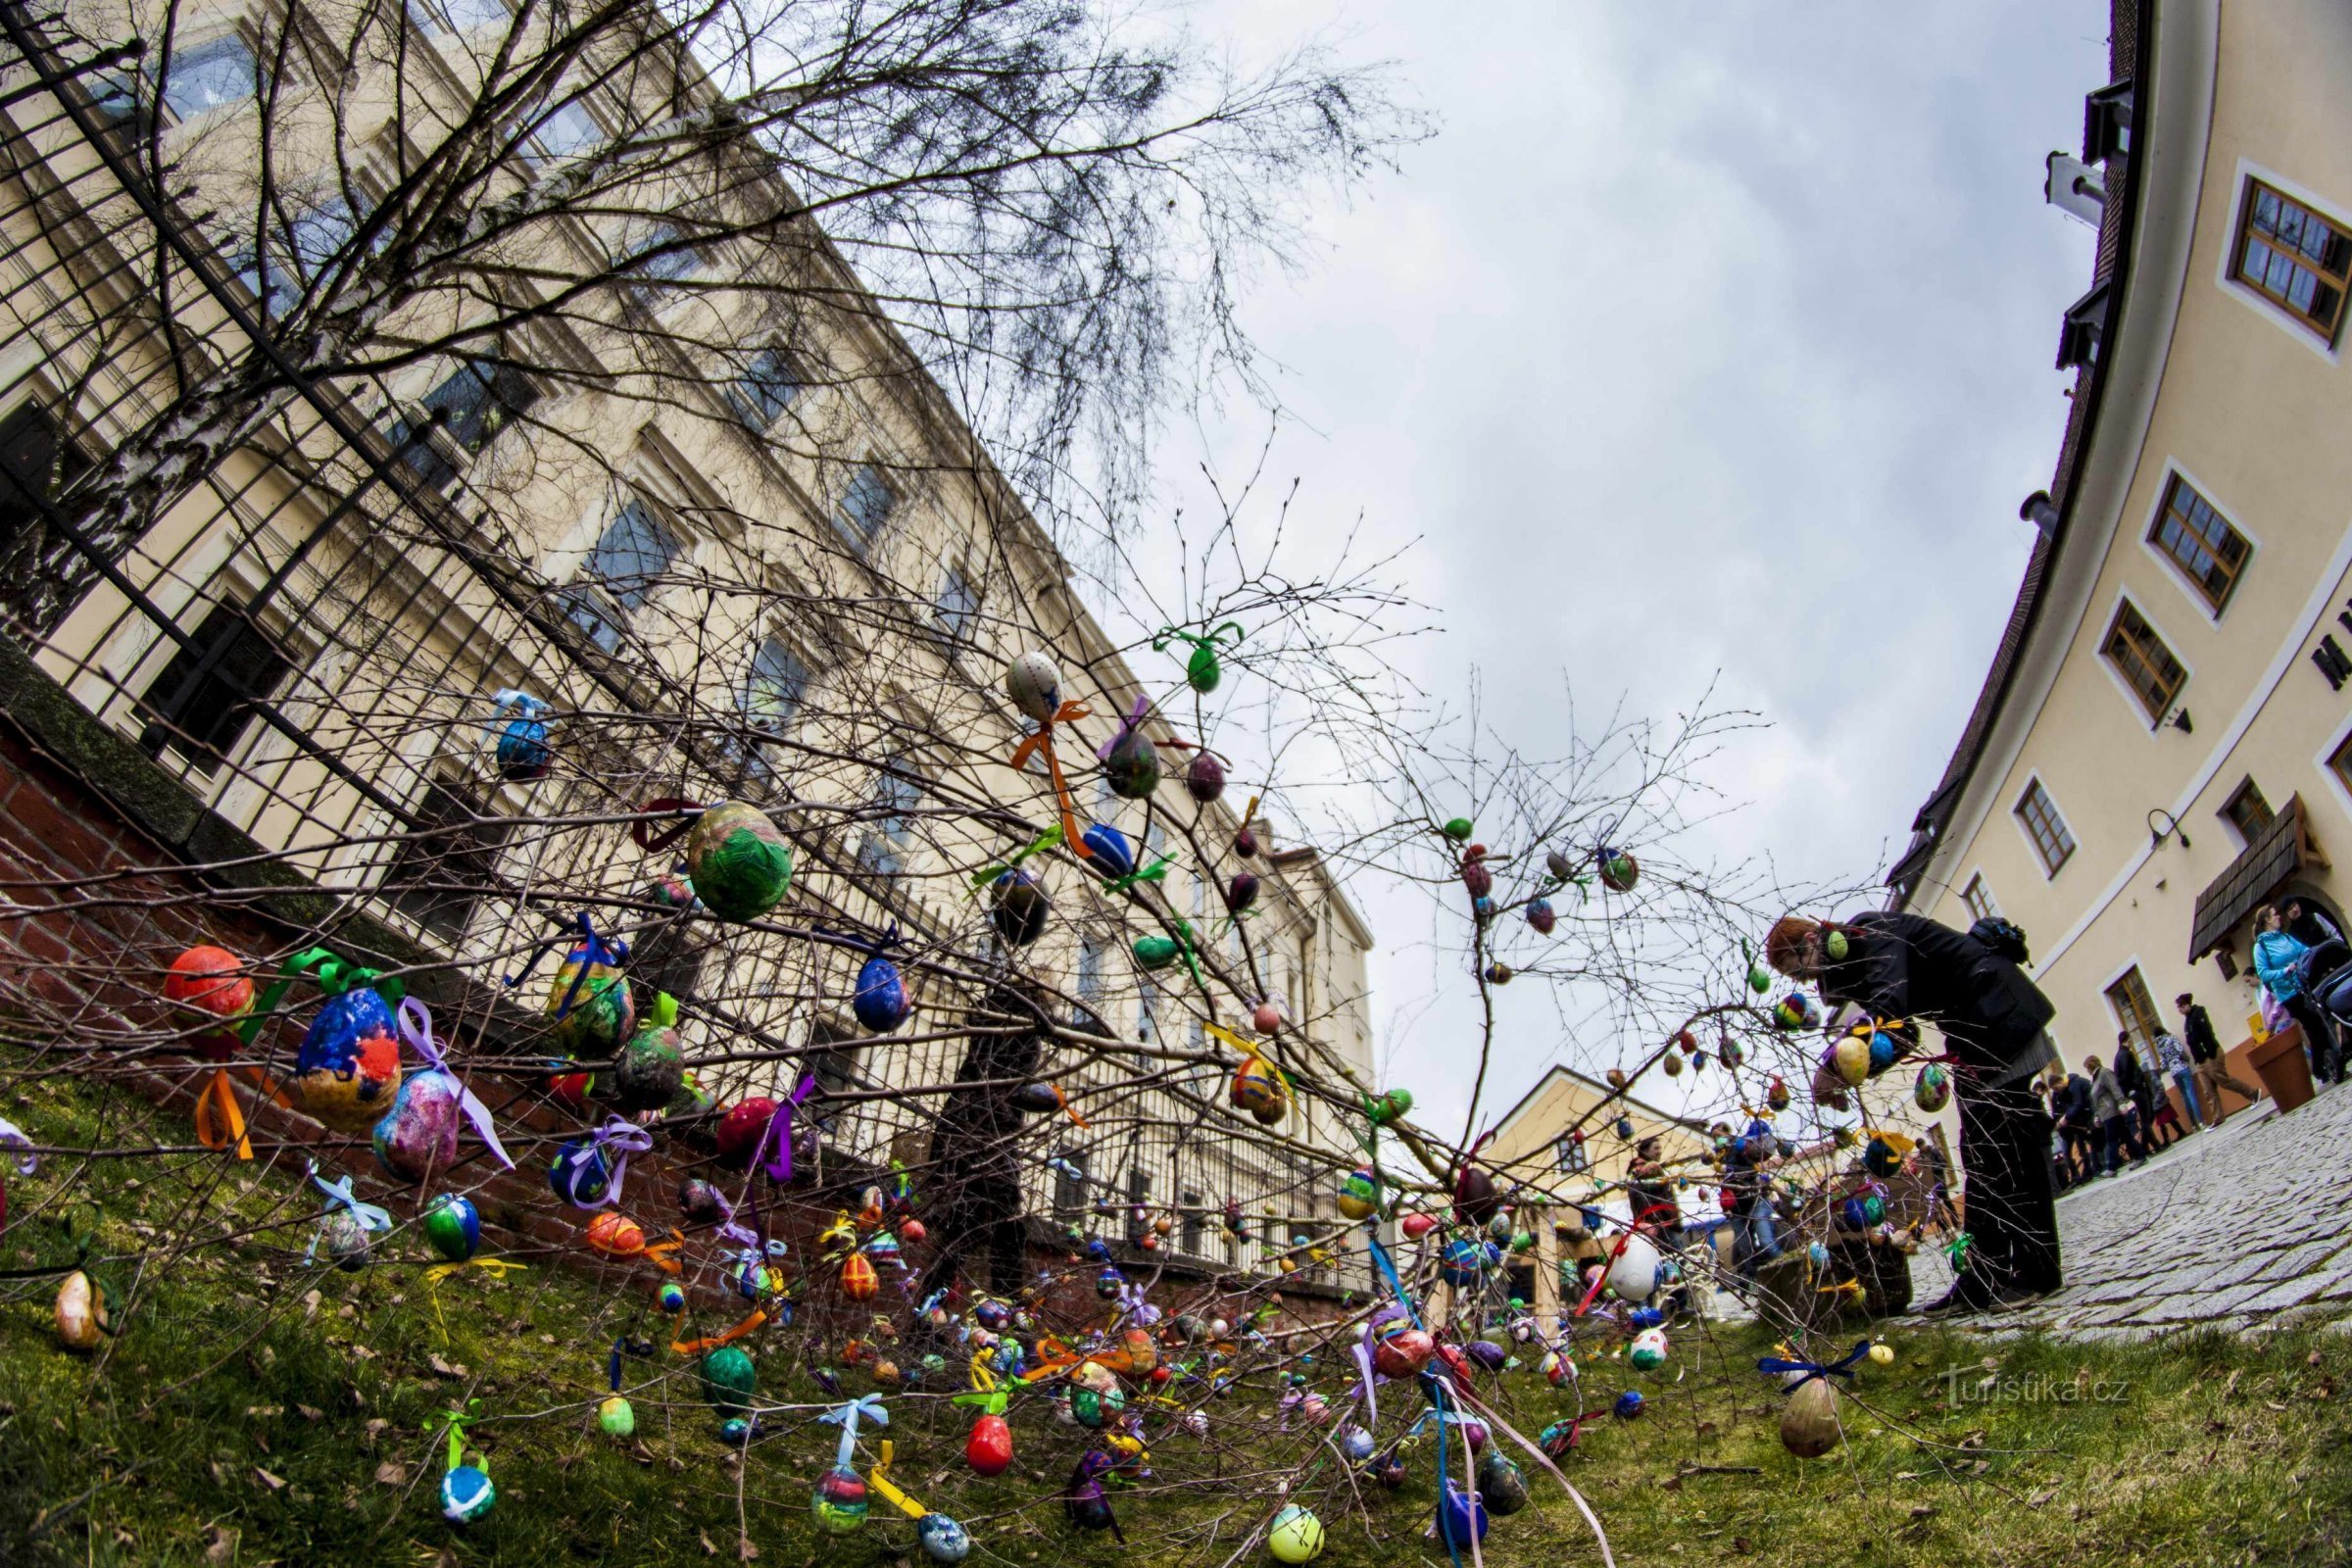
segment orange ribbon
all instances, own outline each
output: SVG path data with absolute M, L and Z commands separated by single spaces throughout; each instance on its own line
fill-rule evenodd
M 1032 735 L 1023 740 L 1011 756 L 1010 765 L 1017 770 L 1025 767 L 1031 757 L 1043 753 L 1055 793 L 1066 844 L 1081 858 L 1093 858 L 1092 853 L 1082 841 L 1073 803 L 1053 743 L 1054 725 L 1088 717 L 1090 711 L 1077 701 L 1065 701 Z
M 201 1145 L 217 1152 L 234 1146 L 239 1159 L 250 1161 L 253 1157 L 245 1119 L 231 1083 L 231 1067 L 219 1066 L 199 1094 L 194 1113 L 194 1127 Z M 289 1100 L 258 1065 L 241 1069 L 263 1094 L 283 1107 L 291 1108 Z
M 751 1314 L 721 1335 L 688 1341 L 674 1342 L 671 1348 L 674 1352 L 682 1354 L 695 1354 L 723 1347 L 756 1330 L 767 1321 L 767 1315 L 763 1309 L 755 1309 Z

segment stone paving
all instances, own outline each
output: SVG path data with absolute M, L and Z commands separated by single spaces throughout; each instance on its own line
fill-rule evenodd
M 2352 1087 L 2322 1089 L 2317 1099 L 2282 1117 L 2267 1100 L 2232 1115 L 2220 1129 L 2193 1134 L 2139 1167 L 2073 1190 L 2059 1198 L 2057 1210 L 2067 1283 L 2061 1291 L 2021 1310 L 1957 1320 L 1965 1326 L 1995 1332 L 2044 1331 L 2062 1338 L 2096 1339 L 2158 1334 L 2181 1327 L 2209 1325 L 2244 1331 L 2293 1318 L 2332 1318 L 2338 1330 L 2352 1330 Z M 1932 1302 L 1948 1287 L 1949 1271 L 1940 1254 L 1925 1249 L 1914 1259 L 1915 1300 Z

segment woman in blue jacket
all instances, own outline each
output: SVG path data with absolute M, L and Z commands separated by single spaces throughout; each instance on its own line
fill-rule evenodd
M 2255 970 L 2264 987 L 2301 1027 L 2315 1079 L 2325 1083 L 2337 1077 L 2339 1045 L 2333 1024 L 2306 987 L 2303 960 L 2311 949 L 2284 930 L 2284 918 L 2278 906 L 2265 906 L 2256 911 L 2256 934 L 2252 954 Z

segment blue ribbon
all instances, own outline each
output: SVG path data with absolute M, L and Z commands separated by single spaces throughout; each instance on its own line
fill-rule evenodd
M 347 1175 L 331 1183 L 322 1178 L 315 1161 L 308 1164 L 308 1176 L 326 1198 L 326 1208 L 320 1217 L 327 1218 L 339 1206 L 347 1208 L 365 1231 L 371 1233 L 389 1232 L 392 1227 L 392 1218 L 386 1208 L 358 1200 L 352 1190 L 352 1178 Z M 315 1258 L 318 1236 L 315 1233 L 305 1256 L 306 1263 Z
M 1758 1371 L 1771 1374 L 1802 1373 L 1797 1383 L 1789 1386 L 1791 1390 L 1817 1378 L 1853 1377 L 1856 1364 L 1866 1357 L 1871 1344 L 1865 1341 L 1857 1344 L 1849 1353 L 1836 1362 L 1824 1363 L 1774 1356 L 1762 1357 L 1757 1363 Z
M 1417 1328 L 1425 1327 L 1411 1301 L 1404 1292 L 1400 1279 L 1390 1255 L 1376 1235 L 1368 1234 L 1367 1239 L 1372 1258 L 1386 1280 L 1389 1287 Z
M 870 1419 L 879 1425 L 888 1426 L 891 1417 L 877 1395 L 868 1394 L 845 1403 L 819 1416 L 818 1420 L 823 1423 L 839 1425 L 844 1429 L 837 1448 L 836 1468 L 851 1468 L 858 1429 L 861 1417 Z

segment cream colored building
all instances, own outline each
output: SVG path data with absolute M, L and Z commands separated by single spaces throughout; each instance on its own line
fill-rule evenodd
M 2079 368 L 2054 484 L 2024 508 L 2038 537 L 1991 671 L 1943 778 L 1918 814 L 1910 847 L 1889 875 L 1895 904 L 1960 927 L 1996 910 L 2029 932 L 2037 981 L 2057 1004 L 2055 1035 L 2070 1066 L 2114 1051 L 2119 1030 L 2178 1029 L 2175 996 L 2189 991 L 2208 1006 L 2226 1047 L 2246 1036 L 2258 1004 L 2248 962 L 2251 912 L 2260 902 L 2295 894 L 2340 922 L 2348 891 L 2330 865 L 2352 849 L 2352 396 L 2345 318 L 2352 234 L 2352 10 L 2328 0 L 2117 0 L 2111 82 L 2088 96 L 2084 172 L 2059 193 L 2102 222 L 2095 286 L 2064 316 L 2060 364 Z
M 956 1024 L 1000 965 L 1020 969 L 1098 1019 L 1116 1047 L 1057 1046 L 1048 1065 L 1095 1127 L 1064 1142 L 1090 1180 L 1073 1192 L 1034 1169 L 1031 1209 L 1103 1227 L 1104 1202 L 1175 1214 L 1174 1250 L 1209 1265 L 1268 1265 L 1216 1223 L 1232 1199 L 1254 1215 L 1330 1213 L 1329 1164 L 1354 1148 L 1335 1115 L 1311 1103 L 1270 1135 L 1232 1136 L 1216 1107 L 1233 1061 L 1202 1025 L 1242 1028 L 1258 998 L 1283 1004 L 1285 1064 L 1350 1097 L 1371 1081 L 1365 926 L 1309 847 L 1276 841 L 1253 917 L 1220 927 L 1238 814 L 1230 802 L 1196 806 L 1171 774 L 1147 808 L 1097 793 L 1092 747 L 1140 694 L 1183 692 L 1181 664 L 1160 655 L 1137 669 L 1076 596 L 1067 564 L 833 250 L 812 235 L 790 244 L 712 246 L 530 326 L 529 360 L 563 371 L 502 370 L 485 380 L 450 356 L 298 395 L 199 481 L 32 650 L 40 668 L 103 724 L 139 741 L 200 805 L 380 928 L 405 961 L 489 980 L 520 965 L 564 910 L 593 904 L 612 930 L 662 949 L 693 1050 L 811 1052 L 828 1089 L 872 1095 L 830 1118 L 836 1147 L 877 1165 L 925 1124 L 924 1102 L 885 1094 L 951 1083 L 964 1049 Z M 251 347 L 228 307 L 254 308 L 269 269 L 244 256 L 172 259 L 90 132 L 122 115 L 118 87 L 95 75 L 45 88 L 12 52 L 5 77 L 7 215 L 0 238 L 0 422 L 29 475 L 0 498 L 11 531 L 165 406 L 172 351 L 228 361 Z M 660 870 L 612 819 L 658 796 L 759 801 L 794 839 L 801 865 L 781 924 L 903 930 L 913 951 L 949 960 L 914 976 L 916 1016 L 892 1040 L 868 1040 L 848 1016 L 855 950 L 667 923 L 642 891 Z M 1054 905 L 1050 935 L 1016 956 L 994 945 L 970 876 L 1054 820 L 1045 769 L 1007 762 L 1027 727 L 1001 690 L 1006 659 L 1044 648 L 1095 715 L 1061 742 L 1083 818 L 1116 823 L 1174 871 L 1127 901 L 1062 853 L 1039 857 Z M 317 94 L 288 96 L 278 146 L 358 158 L 353 188 L 373 189 L 393 138 L 429 136 L 480 65 L 479 28 L 504 29 L 500 6 L 421 10 L 395 68 L 354 57 L 339 146 Z M 232 212 L 252 181 L 254 57 L 288 13 L 183 10 L 179 97 L 146 109 L 194 188 Z M 709 92 L 653 52 L 578 102 L 586 119 L 517 154 L 514 190 L 596 157 L 603 126 L 629 119 L 629 96 Z M 552 704 L 557 764 L 543 780 L 502 778 L 493 759 L 511 689 Z M 643 220 L 552 225 L 536 258 L 554 275 L 590 270 L 648 242 Z M 1191 921 L 1206 985 L 1135 967 L 1129 945 L 1178 919 Z M 175 288 L 170 332 L 121 287 L 159 255 Z M 797 1060 L 711 1069 L 723 1092 L 789 1086 Z M 778 324 L 765 306 L 780 278 L 837 304 Z M 334 32 L 368 12 L 321 5 L 305 24 Z M 730 347 L 692 364 L 678 343 Z M 316 193 L 315 225 L 343 198 Z

